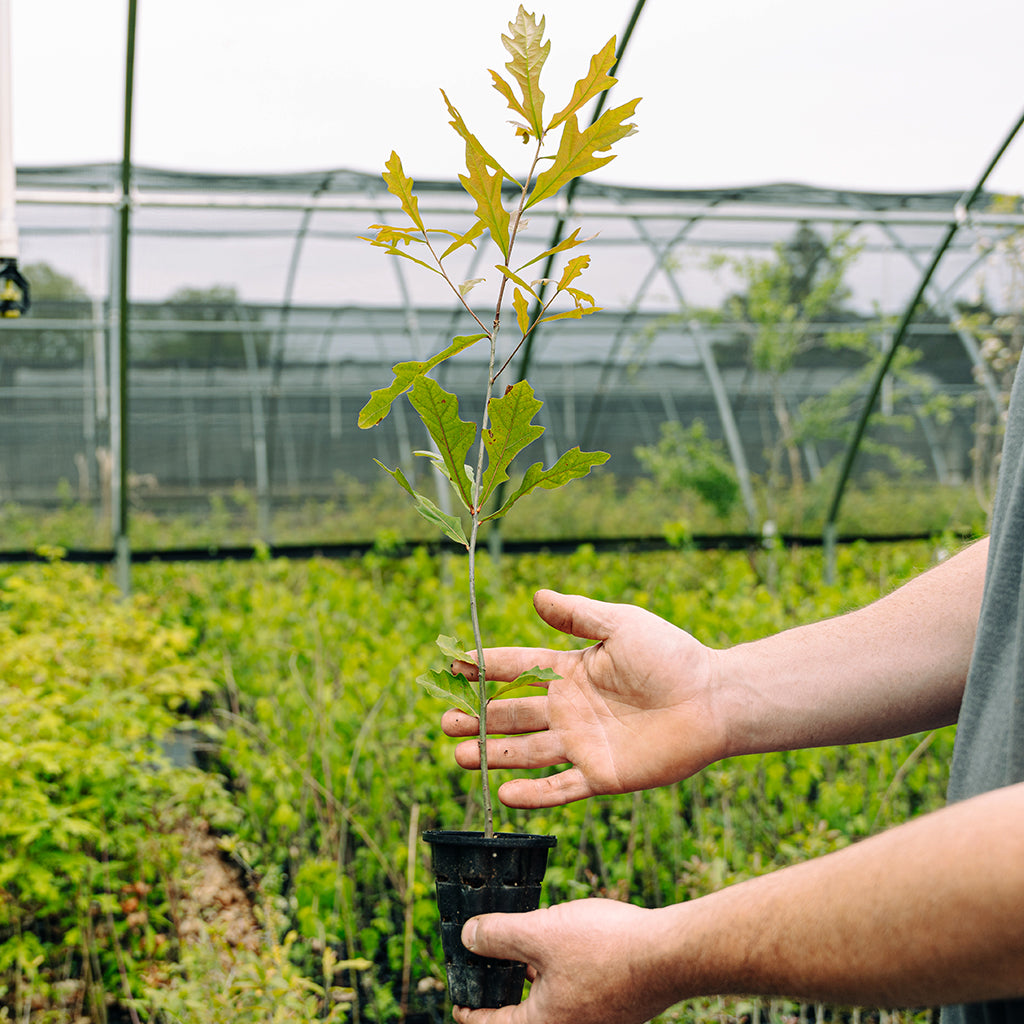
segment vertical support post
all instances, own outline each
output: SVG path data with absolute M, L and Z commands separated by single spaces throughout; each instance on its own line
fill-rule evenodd
M 116 353 L 117 383 L 113 396 L 117 411 L 117 433 L 113 438 L 114 473 L 117 483 L 117 500 L 114 510 L 114 540 L 116 580 L 123 597 L 131 593 L 131 557 L 129 535 L 128 471 L 129 445 L 129 386 L 128 381 L 130 349 L 129 297 L 129 257 L 132 169 L 131 148 L 135 38 L 137 0 L 129 0 L 125 68 L 124 128 L 119 215 L 118 282 L 118 324 Z
M 267 431 L 262 391 L 260 385 L 257 347 L 251 329 L 243 328 L 243 342 L 248 380 L 254 456 L 254 466 L 257 500 L 257 535 L 260 540 L 269 544 L 271 540 L 272 508 Z M 239 321 L 244 321 L 235 311 Z
M 0 260 L 18 259 L 18 237 L 15 213 L 15 190 L 16 180 L 13 156 L 11 45 L 10 39 L 11 23 L 10 0 L 0 0 Z
M 750 527 L 756 530 L 758 515 L 757 504 L 741 438 L 729 398 L 710 344 L 704 335 L 702 326 L 696 319 L 688 323 L 689 332 L 695 343 L 707 379 L 712 391 L 730 455 L 737 478 Z
M 13 154 L 13 114 L 10 35 L 11 31 L 10 6 L 9 0 L 0 0 L 0 318 L 18 318 L 29 309 L 29 284 L 18 271 L 19 242 L 17 229 L 15 192 L 16 176 Z

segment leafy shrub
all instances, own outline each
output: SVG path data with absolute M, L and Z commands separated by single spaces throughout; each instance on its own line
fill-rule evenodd
M 436 980 L 443 976 L 426 850 L 417 833 L 428 827 L 470 827 L 480 818 L 474 780 L 456 766 L 437 722 L 437 707 L 412 681 L 435 658 L 434 637 L 451 623 L 464 589 L 465 560 L 454 556 L 433 557 L 421 550 L 402 560 L 373 554 L 358 562 L 276 560 L 239 564 L 139 567 L 137 580 L 158 599 L 167 623 L 184 623 L 197 634 L 197 655 L 223 691 L 216 711 L 240 817 L 231 841 L 286 904 L 296 937 L 290 954 L 314 983 L 325 988 L 321 959 L 326 946 L 341 960 L 367 960 L 372 965 L 347 979 L 364 1020 L 396 1020 L 403 1010 L 437 1006 Z M 942 802 L 951 732 L 944 732 L 871 745 L 732 759 L 674 787 L 531 813 L 498 808 L 501 829 L 553 832 L 560 838 L 544 886 L 548 901 L 599 893 L 658 906 L 833 849 Z M 866 604 L 930 563 L 932 545 L 861 545 L 840 547 L 836 586 L 823 585 L 819 551 L 781 551 L 772 588 L 764 582 L 759 553 L 599 554 L 584 545 L 573 555 L 508 557 L 486 572 L 485 628 L 491 636 L 527 646 L 573 643 L 542 624 L 532 611 L 532 591 L 542 585 L 647 607 L 719 647 Z
M 111 586 L 85 569 L 56 564 L 0 572 L 0 709 L 5 727 L 0 742 L 0 979 L 2 1004 L 15 1012 L 56 1003 L 103 1016 L 106 995 L 139 989 L 141 963 L 173 948 L 173 929 L 165 882 L 176 858 L 175 820 L 207 803 L 204 813 L 212 813 L 216 782 L 193 770 L 170 768 L 160 745 L 182 719 L 182 712 L 203 699 L 211 684 L 195 670 L 187 654 L 194 638 L 187 628 L 156 625 L 152 607 L 143 601 L 121 602 Z
M 727 520 L 741 494 L 736 474 L 721 442 L 716 442 L 708 437 L 703 420 L 697 419 L 686 431 L 678 421 L 668 421 L 662 424 L 660 440 L 657 445 L 636 448 L 633 453 L 662 490 L 678 492 L 692 491 L 711 508 L 719 519 Z
M 480 817 L 474 779 L 455 766 L 431 701 L 412 680 L 435 656 L 434 637 L 453 620 L 465 589 L 465 560 L 419 552 L 402 559 L 375 554 L 352 562 L 267 560 L 135 567 L 138 598 L 123 602 L 101 572 L 60 563 L 0 569 L 0 699 L 6 726 L 0 748 L 0 1005 L 22 1016 L 106 1019 L 108 1002 L 173 1021 L 340 1018 L 385 1022 L 415 1011 L 439 1018 L 443 1010 L 442 962 L 422 828 L 459 827 Z M 833 849 L 942 802 L 952 733 L 943 731 L 885 743 L 731 759 L 673 787 L 528 814 L 501 808 L 500 828 L 554 832 L 560 837 L 544 887 L 549 902 L 596 893 L 658 906 Z M 572 555 L 505 557 L 486 574 L 485 627 L 490 635 L 526 645 L 571 644 L 534 616 L 531 593 L 542 585 L 648 607 L 718 647 L 863 605 L 929 564 L 936 554 L 930 544 L 860 545 L 839 548 L 836 586 L 823 585 L 819 551 L 780 551 L 768 586 L 763 551 L 600 554 L 584 545 Z M 180 941 L 181 898 L 192 872 L 179 823 L 197 818 L 211 821 L 221 850 L 246 868 L 264 929 L 256 947 L 233 946 L 214 921 L 205 921 L 195 942 Z M 185 717 L 217 741 L 217 772 L 168 767 L 162 742 Z
M 685 522 L 690 533 L 714 535 L 745 533 L 750 529 L 741 503 L 734 502 L 727 513 L 685 486 L 660 486 L 651 478 L 623 479 L 600 469 L 563 491 L 537 491 L 523 499 L 523 514 L 503 521 L 503 536 L 524 540 L 590 539 L 663 535 L 666 523 Z M 331 498 L 275 498 L 267 540 L 277 544 L 379 543 L 381 553 L 397 550 L 404 542 L 433 542 L 436 534 L 408 503 L 395 500 L 393 483 L 386 478 L 373 487 L 352 480 L 341 480 Z M 895 478 L 890 474 L 866 474 L 847 489 L 838 526 L 842 534 L 872 536 L 986 529 L 986 513 L 969 483 L 955 488 L 915 477 Z M 138 550 L 252 544 L 261 532 L 254 493 L 238 486 L 228 495 L 211 494 L 206 507 L 187 515 L 173 508 L 138 510 L 132 512 L 132 542 Z M 0 503 L 0 532 L 5 550 L 34 550 L 44 545 L 108 550 L 111 543 L 108 520 L 84 505 L 74 503 L 56 510 Z M 813 532 L 821 526 L 835 489 L 835 473 L 831 467 L 798 495 L 780 490 L 773 498 L 778 528 L 783 532 Z M 693 467 L 709 494 L 727 498 L 729 466 L 716 466 L 713 443 L 704 455 L 712 461 Z M 765 505 L 764 484 L 753 480 L 757 503 Z

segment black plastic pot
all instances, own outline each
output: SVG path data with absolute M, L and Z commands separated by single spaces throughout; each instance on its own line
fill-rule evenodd
M 479 832 L 435 830 L 423 833 L 422 839 L 431 845 L 433 866 L 450 998 L 453 1004 L 475 1008 L 491 1008 L 520 1003 L 527 965 L 519 962 L 478 956 L 466 949 L 461 940 L 461 929 L 466 920 L 479 914 L 495 912 L 525 912 L 538 908 L 548 852 L 557 842 L 554 836 L 511 833 L 496 834 L 489 839 Z

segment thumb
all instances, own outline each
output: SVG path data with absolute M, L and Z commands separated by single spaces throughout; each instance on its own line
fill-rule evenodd
M 552 590 L 539 590 L 534 596 L 534 607 L 546 623 L 563 633 L 585 640 L 608 640 L 613 628 L 613 611 L 616 605 L 575 594 L 561 594 Z
M 614 626 L 614 611 L 619 606 L 577 595 L 566 595 L 550 590 L 540 590 L 534 596 L 534 605 L 538 614 L 545 622 L 562 632 L 578 638 L 600 641 L 610 639 Z
M 467 949 L 480 956 L 529 962 L 535 951 L 533 936 L 539 911 L 521 913 L 492 913 L 471 918 L 464 924 L 461 934 L 462 942 Z

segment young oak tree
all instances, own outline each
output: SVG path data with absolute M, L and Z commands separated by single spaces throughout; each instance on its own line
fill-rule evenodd
M 550 468 L 534 462 L 496 510 L 487 511 L 488 502 L 509 478 L 509 468 L 517 455 L 544 432 L 534 419 L 542 404 L 526 379 L 510 383 L 498 396 L 495 385 L 537 324 L 599 312 L 593 297 L 575 285 L 590 263 L 589 254 L 568 255 L 548 297 L 541 299 L 540 282 L 527 280 L 529 268 L 551 256 L 571 253 L 584 243 L 578 228 L 555 246 L 523 259 L 513 259 L 527 210 L 558 195 L 570 182 L 610 162 L 610 147 L 636 130 L 629 121 L 640 99 L 609 109 L 582 129 L 577 116 L 586 105 L 617 82 L 610 74 L 616 60 L 614 37 L 591 59 L 587 73 L 577 82 L 568 103 L 552 115 L 546 115 L 540 76 L 551 49 L 544 37 L 545 20 L 520 8 L 502 41 L 511 58 L 505 65 L 508 78 L 491 69 L 492 85 L 509 104 L 515 136 L 531 148 L 528 169 L 521 182 L 482 145 L 442 90 L 452 127 L 465 143 L 466 171 L 458 180 L 476 205 L 474 223 L 464 232 L 429 226 L 422 219 L 413 181 L 405 172 L 398 154 L 392 153 L 382 177 L 410 223 L 403 226 L 375 224 L 376 236 L 365 240 L 438 276 L 476 323 L 480 332 L 458 337 L 428 360 L 397 363 L 391 385 L 373 392 L 359 415 L 359 427 L 370 428 L 386 418 L 395 400 L 406 393 L 437 449 L 414 453 L 430 460 L 449 482 L 469 521 L 468 532 L 462 515 L 449 515 L 412 486 L 400 469 L 382 466 L 412 497 L 419 512 L 469 552 L 469 608 L 476 651 L 469 653 L 452 637 L 440 636 L 437 644 L 448 659 L 478 664 L 478 685 L 446 669 L 428 672 L 418 682 L 478 719 L 486 837 L 493 835 L 493 813 L 488 778 L 485 740 L 487 702 L 526 683 L 543 685 L 555 677 L 547 670 L 533 669 L 509 684 L 488 687 L 477 598 L 477 543 L 481 524 L 505 515 L 520 499 L 538 488 L 554 489 L 586 474 L 609 457 L 603 452 L 566 451 Z M 461 419 L 458 400 L 429 375 L 439 364 L 482 342 L 489 347 L 486 378 L 481 381 L 481 410 L 475 423 Z M 486 314 L 477 312 L 469 296 L 481 279 L 459 282 L 450 275 L 446 261 L 459 250 L 486 240 L 499 253 L 497 293 Z M 498 338 L 509 290 L 516 340 L 511 354 L 498 364 Z M 505 182 L 513 183 L 515 197 L 509 210 L 503 201 Z M 560 297 L 569 300 L 569 308 L 557 312 L 551 306 Z

